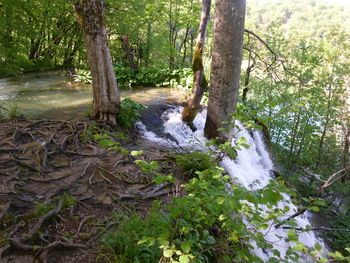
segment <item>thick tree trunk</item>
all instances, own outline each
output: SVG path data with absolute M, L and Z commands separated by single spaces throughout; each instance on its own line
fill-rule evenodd
M 231 136 L 230 132 L 218 131 L 220 127 L 226 128 L 230 127 L 228 123 L 232 120 L 231 114 L 235 112 L 238 98 L 240 74 L 241 68 L 245 12 L 246 0 L 217 0 L 215 14 L 214 39 L 212 54 L 211 77 L 211 82 L 209 94 L 208 112 L 205 127 L 205 135 L 209 138 L 213 138 L 218 136 L 223 140 L 229 140 Z M 222 122 L 227 122 L 226 125 Z
M 207 90 L 208 84 L 204 74 L 203 59 L 202 60 L 205 41 L 207 26 L 209 20 L 210 14 L 211 0 L 202 0 L 202 11 L 200 24 L 194 54 L 192 67 L 194 74 L 194 85 L 191 97 L 188 101 L 188 103 L 183 112 L 182 118 L 191 128 L 192 123 L 198 112 L 200 108 L 200 104 L 203 94 Z
M 116 117 L 119 111 L 120 97 L 115 76 L 110 52 L 107 43 L 107 34 L 104 24 L 103 11 L 104 13 L 103 0 L 80 0 L 74 4 L 77 19 L 83 30 L 84 36 L 84 40 L 87 52 L 89 66 L 92 74 L 93 82 L 93 106 L 92 117 L 100 120 L 112 122 L 114 125 L 116 122 Z

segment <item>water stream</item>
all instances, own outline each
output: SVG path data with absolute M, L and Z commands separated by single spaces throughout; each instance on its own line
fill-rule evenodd
M 250 149 L 243 149 L 238 151 L 238 157 L 234 160 L 228 157 L 224 157 L 220 164 L 230 176 L 247 189 L 255 190 L 265 187 L 270 181 L 274 179 L 272 175 L 273 164 L 260 132 L 256 131 L 250 132 L 238 122 L 237 123 L 240 128 L 235 135 L 238 137 L 245 137 L 250 145 Z M 194 121 L 194 125 L 197 129 L 194 133 L 187 125 L 182 122 L 181 117 L 182 107 L 176 107 L 166 110 L 161 117 L 163 121 L 163 133 L 171 136 L 174 140 L 170 140 L 157 132 L 152 131 L 153 127 L 149 127 L 141 122 L 136 123 L 146 139 L 156 142 L 165 146 L 172 146 L 177 145 L 180 147 L 193 150 L 198 149 L 206 150 L 205 143 L 207 140 L 204 136 L 204 127 L 206 115 L 206 111 L 201 112 Z M 280 252 L 282 259 L 285 255 L 290 244 L 277 236 L 287 237 L 287 230 L 274 227 L 266 231 L 262 231 L 265 237 L 270 243 L 274 244 L 274 248 Z M 326 247 L 324 243 L 313 231 L 308 232 L 303 232 L 299 233 L 299 241 L 312 248 L 318 242 L 322 247 Z M 282 219 L 286 219 L 297 211 L 297 207 L 292 204 L 290 195 L 283 194 L 284 200 L 279 203 L 279 209 L 289 205 L 290 211 L 284 215 Z M 300 228 L 304 228 L 310 224 L 310 217 L 312 215 L 307 212 L 295 218 L 297 223 Z M 256 248 L 253 252 L 266 262 L 272 255 L 269 251 Z M 313 262 L 313 258 L 303 257 L 301 262 Z M 268 207 L 261 207 L 266 211 Z
M 0 79 L 0 105 L 17 105 L 19 110 L 29 117 L 36 118 L 61 119 L 78 119 L 84 117 L 89 110 L 92 100 L 92 90 L 91 85 L 83 84 L 74 84 L 72 76 L 65 71 L 56 71 L 54 72 L 45 72 L 24 74 L 17 77 L 13 77 L 5 79 Z M 140 103 L 147 104 L 159 102 L 173 102 L 181 98 L 181 94 L 179 90 L 163 87 L 153 87 L 149 88 L 120 88 L 121 98 L 128 97 Z

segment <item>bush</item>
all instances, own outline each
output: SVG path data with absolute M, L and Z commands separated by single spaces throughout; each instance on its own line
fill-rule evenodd
M 280 222 L 277 218 L 285 213 L 286 207 L 278 208 L 279 201 L 284 200 L 283 192 L 291 193 L 286 187 L 273 181 L 263 189 L 253 192 L 234 184 L 229 176 L 223 175 L 223 170 L 214 165 L 202 171 L 196 171 L 192 168 L 192 173 L 196 172 L 197 176 L 191 179 L 187 184 L 183 185 L 186 195 L 179 198 L 173 198 L 171 203 L 165 206 L 159 201 L 155 201 L 155 205 L 149 214 L 145 218 L 135 215 L 125 218 L 119 225 L 115 231 L 106 235 L 104 243 L 110 252 L 108 256 L 114 258 L 114 262 L 175 262 L 179 263 L 222 262 L 264 262 L 250 251 L 253 247 L 250 242 L 254 241 L 259 248 L 270 249 L 275 255 L 270 257 L 270 262 L 300 262 L 300 253 L 310 254 L 317 257 L 319 245 L 309 251 L 304 244 L 299 242 L 297 233 L 293 230 L 288 231 L 288 237 L 279 237 L 287 241 L 291 241 L 285 258 L 281 258 L 279 251 L 273 248 L 272 244 L 266 240 L 264 234 L 274 224 Z M 214 164 L 212 159 L 204 157 L 204 153 L 195 152 L 195 153 L 182 156 L 180 163 L 188 164 L 185 158 L 199 160 L 198 169 L 203 169 L 209 163 Z M 262 212 L 261 205 L 271 208 L 267 211 Z M 291 220 L 288 224 L 294 226 L 295 222 Z
M 143 105 L 134 101 L 129 98 L 126 98 L 121 101 L 120 107 L 120 111 L 118 115 L 118 123 L 125 128 L 130 129 L 134 124 L 136 122 L 140 119 L 140 115 L 143 108 L 146 108 Z
M 349 232 L 337 231 L 327 231 L 324 235 L 329 241 L 330 239 L 330 244 L 331 248 L 340 252 L 345 256 L 350 256 L 350 255 L 349 251 L 345 249 L 350 247 L 350 234 Z M 330 228 L 337 229 L 350 229 L 350 226 L 349 215 L 340 215 L 331 223 Z
M 138 241 L 142 239 L 145 236 L 161 234 L 161 231 L 156 229 L 166 219 L 152 216 L 144 218 L 136 214 L 129 215 L 120 215 L 116 215 L 116 221 L 118 222 L 118 226 L 115 232 L 105 235 L 103 241 L 103 245 L 107 248 L 108 252 L 101 256 L 113 259 L 115 263 L 127 263 L 131 262 L 136 263 L 150 263 L 157 262 L 161 256 L 161 250 L 154 244 L 149 246 L 148 244 L 138 244 Z
M 176 163 L 183 169 L 186 174 L 192 175 L 197 171 L 203 171 L 208 169 L 216 164 L 212 157 L 211 157 L 207 154 L 200 151 L 195 151 L 184 155 L 180 155 L 176 156 Z
M 133 69 L 125 67 L 116 67 L 115 69 L 118 85 L 122 87 L 137 86 L 153 87 L 158 86 L 190 86 L 193 78 L 192 71 L 190 68 L 177 69 L 171 70 L 172 69 L 149 68 L 145 68 Z
M 121 87 L 125 87 L 138 86 L 148 87 L 165 86 L 163 87 L 172 86 L 180 86 L 189 89 L 193 82 L 193 74 L 190 68 L 177 69 L 171 70 L 172 69 L 149 68 L 145 68 L 133 69 L 126 67 L 115 67 L 115 73 L 118 85 Z M 88 83 L 92 84 L 92 77 L 90 71 L 86 70 L 77 70 L 74 76 L 74 81 L 77 82 Z

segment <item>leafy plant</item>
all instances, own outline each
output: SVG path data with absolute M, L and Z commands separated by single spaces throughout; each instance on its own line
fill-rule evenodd
M 107 251 L 107 253 L 99 255 L 102 257 L 112 258 L 115 263 L 127 263 L 131 262 L 140 263 L 150 263 L 157 262 L 161 256 L 161 252 L 156 244 L 151 245 L 145 244 L 138 244 L 138 241 L 142 239 L 145 236 L 161 234 L 161 225 L 167 220 L 164 218 L 156 217 L 156 214 L 143 218 L 139 214 L 125 215 L 116 214 L 115 218 L 118 223 L 118 227 L 111 233 L 105 235 L 102 242 Z
M 339 251 L 340 252 L 345 256 L 350 256 L 350 251 L 345 248 L 350 248 L 350 233 L 348 232 L 336 231 L 327 231 L 324 235 L 330 242 L 331 247 L 335 250 Z M 331 223 L 330 227 L 334 229 L 350 229 L 350 226 L 349 215 L 348 215 L 340 214 L 342 215 L 338 215 L 336 219 Z
M 128 129 L 130 129 L 134 124 L 136 122 L 140 119 L 142 109 L 146 107 L 143 105 L 134 101 L 129 98 L 125 98 L 125 99 L 121 101 L 120 107 L 120 111 L 118 115 L 118 123 L 124 127 Z
M 92 76 L 90 71 L 89 70 L 79 69 L 78 69 L 74 75 L 74 82 L 76 82 L 88 84 L 92 84 Z
M 271 262 L 299 261 L 300 253 L 309 253 L 305 245 L 298 241 L 298 234 L 291 229 L 286 237 L 279 238 L 296 243 L 296 245 L 290 245 L 284 259 L 264 236 L 265 232 L 270 230 L 272 225 L 280 222 L 278 217 L 284 214 L 287 210 L 278 206 L 279 202 L 284 199 L 282 192 L 291 193 L 286 187 L 273 181 L 263 189 L 253 192 L 234 184 L 231 178 L 223 173 L 222 169 L 216 166 L 213 162 L 195 152 L 193 159 L 212 164 L 206 170 L 196 171 L 197 176 L 192 178 L 187 184 L 183 185 L 187 195 L 177 198 L 173 198 L 172 202 L 164 207 L 160 201 L 155 201 L 155 205 L 148 215 L 142 219 L 136 214 L 129 217 L 112 233 L 107 234 L 108 240 L 107 247 L 112 248 L 110 256 L 117 262 L 149 262 L 150 258 L 145 259 L 145 256 L 152 255 L 153 262 L 180 262 L 184 263 L 211 262 L 263 262 L 251 251 L 252 247 L 251 241 L 255 241 L 259 248 L 271 249 L 275 256 L 270 258 Z M 141 161 L 145 171 L 159 173 L 159 168 L 154 164 L 145 165 L 145 160 Z M 314 247 L 310 253 L 317 258 L 318 247 Z M 262 213 L 261 204 L 270 208 Z M 125 246 L 130 251 L 137 251 L 131 254 L 125 250 Z M 200 164 L 197 169 L 204 169 L 204 165 Z M 287 223 L 294 227 L 295 222 L 291 221 Z M 184 161 L 180 157 L 180 164 Z
M 110 134 L 108 132 L 104 131 L 103 133 L 99 133 L 93 134 L 93 137 L 96 142 L 102 147 L 104 147 L 108 149 L 108 151 L 115 150 L 113 151 L 118 151 L 122 154 L 124 155 L 128 154 L 128 151 L 122 147 L 121 148 L 120 143 L 112 139 Z
M 195 151 L 190 153 L 182 155 L 177 155 L 175 159 L 176 159 L 177 166 L 178 165 L 183 169 L 186 174 L 193 175 L 198 171 L 203 171 L 208 169 L 213 166 L 215 166 L 215 162 L 213 158 L 207 154 L 200 151 Z

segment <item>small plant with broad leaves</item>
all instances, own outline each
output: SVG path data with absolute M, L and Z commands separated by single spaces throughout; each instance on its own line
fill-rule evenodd
M 102 133 L 98 133 L 93 135 L 94 140 L 101 146 L 106 148 L 109 150 L 107 151 L 115 150 L 113 151 L 118 151 L 123 155 L 127 155 L 128 153 L 128 151 L 122 147 L 121 148 L 120 143 L 112 139 L 110 134 L 108 132 L 104 132 Z

